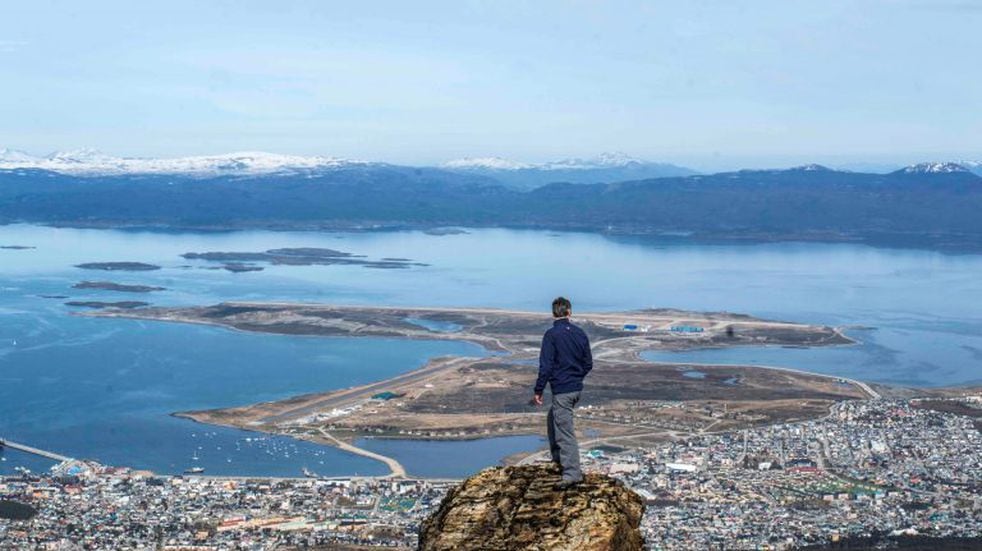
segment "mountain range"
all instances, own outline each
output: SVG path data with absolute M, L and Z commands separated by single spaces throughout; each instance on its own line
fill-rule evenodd
M 203 177 L 233 174 L 254 174 L 301 173 L 307 171 L 321 170 L 368 163 L 330 157 L 285 155 L 262 152 L 241 152 L 217 155 L 163 159 L 155 158 L 128 158 L 112 156 L 93 149 L 82 149 L 56 152 L 42 157 L 31 155 L 22 151 L 10 149 L 0 149 L 0 169 L 22 169 L 27 168 L 48 170 L 66 174 L 86 176 L 168 174 Z
M 80 176 L 133 175 L 167 174 L 200 177 L 211 177 L 223 175 L 271 175 L 312 174 L 353 166 L 384 165 L 388 163 L 357 161 L 332 157 L 286 155 L 262 152 L 240 152 L 225 154 L 164 159 L 115 157 L 92 149 L 82 149 L 52 153 L 46 156 L 35 156 L 19 150 L 0 149 L 0 169 L 16 169 L 33 168 Z M 444 163 L 440 168 L 450 172 L 491 178 L 506 186 L 518 189 L 532 189 L 552 182 L 599 183 L 659 177 L 693 175 L 696 171 L 666 163 L 658 163 L 640 160 L 617 153 L 605 153 L 591 159 L 569 159 L 537 164 L 516 162 L 494 157 L 461 159 Z
M 619 153 L 605 153 L 591 159 L 576 158 L 538 164 L 522 163 L 495 157 L 461 159 L 446 163 L 441 167 L 451 171 L 484 175 L 516 189 L 532 189 L 552 182 L 583 183 L 607 183 L 621 181 L 665 177 L 695 175 L 696 171 L 676 165 L 639 160 Z
M 605 183 L 575 183 L 556 181 L 529 189 L 501 182 L 495 171 L 554 170 L 551 166 L 506 166 L 475 170 L 477 162 L 441 167 L 413 167 L 335 159 L 243 154 L 170 160 L 168 166 L 190 167 L 180 172 L 148 159 L 128 164 L 96 155 L 54 155 L 33 166 L 34 158 L 17 160 L 11 152 L 3 152 L 0 171 L 0 223 L 20 222 L 101 227 L 149 226 L 175 228 L 360 229 L 453 226 L 492 226 L 558 229 L 708 240 L 796 240 L 851 241 L 952 250 L 982 250 L 982 178 L 962 163 L 923 163 L 886 174 L 837 171 L 816 164 L 781 170 L 754 170 L 635 179 Z M 52 171 L 54 164 L 76 167 L 74 171 Z M 95 166 L 111 168 L 103 173 L 90 168 Z M 559 171 L 598 169 L 565 167 Z M 132 166 L 155 168 L 133 172 Z

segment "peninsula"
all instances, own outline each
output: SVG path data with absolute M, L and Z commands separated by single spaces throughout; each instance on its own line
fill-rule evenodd
M 294 436 L 358 452 L 350 443 L 362 436 L 428 439 L 463 439 L 541 433 L 546 409 L 529 406 L 540 337 L 552 320 L 541 313 L 475 308 L 383 308 L 294 303 L 255 303 L 235 302 L 203 307 L 108 309 L 80 315 L 216 325 L 243 331 L 298 335 L 456 340 L 476 343 L 495 354 L 483 357 L 438 357 L 416 370 L 363 386 L 302 395 L 283 400 L 221 409 L 182 412 L 174 414 L 201 422 Z M 577 313 L 576 320 L 592 337 L 596 364 L 578 421 L 580 429 L 629 447 L 699 433 L 822 417 L 838 401 L 878 397 L 878 392 L 862 382 L 786 369 L 748 366 L 698 366 L 701 378 L 688 376 L 695 366 L 646 362 L 638 356 L 641 351 L 753 345 L 809 347 L 853 344 L 837 328 L 758 319 L 733 313 L 699 313 L 665 309 L 611 313 Z

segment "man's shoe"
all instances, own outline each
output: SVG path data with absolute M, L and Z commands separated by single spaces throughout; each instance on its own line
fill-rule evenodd
M 561 481 L 554 484 L 553 489 L 559 491 L 564 491 L 571 488 L 576 486 L 582 482 L 582 480 L 565 480 L 565 479 Z

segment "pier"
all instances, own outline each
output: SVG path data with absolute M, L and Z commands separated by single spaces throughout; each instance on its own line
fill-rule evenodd
M 59 462 L 70 461 L 72 458 L 52 452 L 29 446 L 8 440 L 0 439 L 0 449 L 7 448 L 51 459 Z

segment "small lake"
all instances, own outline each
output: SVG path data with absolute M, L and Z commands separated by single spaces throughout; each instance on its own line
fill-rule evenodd
M 419 326 L 434 332 L 453 333 L 461 330 L 462 326 L 453 322 L 411 317 L 407 317 L 404 321 Z
M 876 329 L 854 329 L 845 333 L 861 342 L 855 345 L 812 348 L 769 346 L 745 346 L 722 349 L 716 348 L 695 349 L 677 352 L 667 351 L 647 351 L 640 353 L 643 359 L 656 362 L 731 365 L 751 365 L 792 368 L 811 372 L 875 382 L 907 384 L 913 386 L 941 386 L 963 383 L 966 376 L 982 380 L 982 363 L 977 364 L 973 372 L 971 360 L 966 364 L 964 357 L 966 350 L 961 338 L 947 335 L 939 335 L 934 339 L 922 342 L 920 348 L 908 349 L 888 341 L 891 335 L 880 335 Z M 705 374 L 697 370 L 683 372 L 685 377 L 704 378 Z

